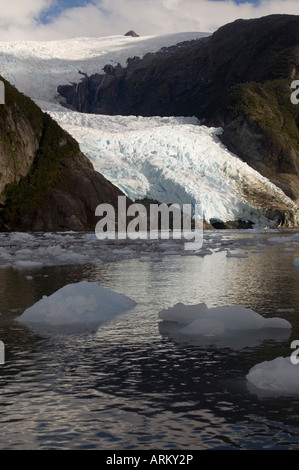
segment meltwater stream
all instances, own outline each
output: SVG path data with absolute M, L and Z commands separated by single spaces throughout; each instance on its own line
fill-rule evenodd
M 298 244 L 289 249 L 279 243 L 269 244 L 262 249 L 256 249 L 266 237 L 262 235 L 246 244 L 246 257 L 227 257 L 227 251 L 214 246 L 213 254 L 202 256 L 182 256 L 174 251 L 165 256 L 152 258 L 148 253 L 113 261 L 33 267 L 17 267 L 13 265 L 0 269 L 0 338 L 6 346 L 6 364 L 0 367 L 0 449 L 6 449 L 226 449 L 294 449 L 299 447 L 299 396 L 267 396 L 252 390 L 245 377 L 252 366 L 260 362 L 291 354 L 290 343 L 299 337 L 299 272 L 292 261 L 299 256 Z M 204 302 L 210 307 L 220 305 L 244 305 L 265 316 L 280 316 L 291 322 L 292 329 L 277 337 L 255 337 L 246 339 L 244 344 L 223 348 L 178 337 L 159 322 L 158 313 L 162 309 L 178 303 L 193 304 Z M 66 285 L 82 280 L 91 281 L 129 296 L 137 302 L 136 308 L 92 329 L 30 328 L 18 322 L 17 317 L 44 295 L 49 295 Z M 233 246 L 238 235 L 230 233 L 222 237 L 227 246 Z

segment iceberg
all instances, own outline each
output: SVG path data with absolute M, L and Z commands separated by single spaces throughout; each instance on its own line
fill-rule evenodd
M 218 348 L 229 348 L 237 350 L 247 347 L 253 347 L 261 343 L 266 340 L 285 341 L 290 335 L 290 330 L 293 326 L 286 320 L 279 317 L 266 318 L 251 309 L 239 305 L 231 306 L 221 306 L 209 308 L 203 303 L 196 305 L 186 305 L 178 303 L 173 307 L 162 310 L 159 314 L 159 330 L 161 334 L 172 338 L 179 343 L 187 341 L 197 345 L 204 346 L 214 345 Z
M 299 393 L 299 365 L 293 364 L 290 357 L 279 357 L 270 361 L 265 361 L 252 367 L 246 377 L 247 381 L 259 391 L 268 392 L 282 395 L 297 394 Z M 251 391 L 255 391 L 252 388 Z
M 184 305 L 183 303 L 179 303 L 172 307 L 165 309 L 161 310 L 158 315 L 159 319 L 164 321 L 175 322 L 183 325 L 187 325 L 197 320 L 202 316 L 208 315 L 208 307 L 203 303 L 196 305 Z
M 282 318 L 278 317 L 266 318 L 251 309 L 241 306 L 221 306 L 209 308 L 204 303 L 188 306 L 180 303 L 171 308 L 162 310 L 158 316 L 164 321 L 170 321 L 185 325 L 181 330 L 181 333 L 191 335 L 214 334 L 223 334 L 228 331 L 256 330 L 266 328 L 277 328 L 288 329 L 292 328 L 291 323 Z
M 110 320 L 117 315 L 132 309 L 136 306 L 136 302 L 123 294 L 118 293 L 102 287 L 96 283 L 92 283 L 85 281 L 79 283 L 67 285 L 59 290 L 49 297 L 45 296 L 40 300 L 24 312 L 18 320 L 23 323 L 35 323 L 49 325 L 93 324 Z

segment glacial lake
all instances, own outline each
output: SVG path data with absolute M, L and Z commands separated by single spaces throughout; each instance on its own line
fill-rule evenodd
M 292 340 L 299 340 L 299 270 L 294 264 L 294 259 L 299 257 L 299 240 L 289 240 L 296 232 L 212 232 L 206 236 L 206 246 L 211 253 L 184 254 L 169 245 L 162 256 L 157 248 L 154 255 L 150 245 L 143 242 L 135 255 L 133 246 L 128 250 L 125 244 L 112 248 L 108 243 L 97 259 L 95 240 L 85 245 L 88 235 L 48 235 L 47 244 L 57 256 L 39 265 L 29 264 L 39 246 L 45 246 L 45 235 L 35 236 L 29 239 L 2 235 L 1 242 L 3 259 L 0 265 L 0 339 L 5 343 L 5 364 L 0 366 L 0 449 L 86 449 L 121 450 L 174 449 L 181 450 L 252 449 L 297 449 L 299 445 L 299 395 L 288 396 L 258 392 L 245 378 L 255 364 L 281 356 L 290 357 Z M 187 305 L 205 302 L 207 306 L 244 305 L 266 317 L 278 316 L 289 320 L 293 329 L 267 336 L 256 334 L 246 336 L 236 343 L 227 345 L 203 343 L 195 338 L 182 337 L 158 319 L 161 310 L 179 302 Z M 62 287 L 83 280 L 94 282 L 130 297 L 138 303 L 134 309 L 95 327 L 66 328 L 28 327 L 17 320 L 21 314 L 45 295 L 49 296 Z M 67 262 L 60 262 L 62 249 L 75 254 Z M 82 254 L 91 254 L 94 249 L 94 258 L 82 258 Z M 238 256 L 226 256 L 230 249 Z

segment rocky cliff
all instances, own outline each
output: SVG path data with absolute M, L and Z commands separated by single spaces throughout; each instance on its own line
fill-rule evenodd
M 0 230 L 46 231 L 85 230 L 94 230 L 96 224 L 95 209 L 100 203 L 109 203 L 117 208 L 117 197 L 124 194 L 95 170 L 89 160 L 82 154 L 76 141 L 68 134 L 48 115 L 44 113 L 31 100 L 20 93 L 6 81 L 2 79 L 5 84 L 5 92 L 6 104 L 0 106 L 0 187 L 1 195 Z
M 224 26 L 209 37 L 184 43 L 162 50 L 155 54 L 148 54 L 142 59 L 136 57 L 129 60 L 126 68 L 106 66 L 104 72 L 83 79 L 79 84 L 59 87 L 59 91 L 66 101 L 67 106 L 82 112 L 92 113 L 152 116 L 156 115 L 167 116 L 197 116 L 204 124 L 223 127 L 222 140 L 230 150 L 278 186 L 295 201 L 299 201 L 299 107 L 290 103 L 291 81 L 299 77 L 299 16 L 285 15 L 272 15 L 264 18 L 249 20 L 239 20 Z

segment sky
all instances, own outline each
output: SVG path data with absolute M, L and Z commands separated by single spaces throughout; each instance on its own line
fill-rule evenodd
M 122 35 L 132 29 L 142 36 L 166 34 L 189 31 L 212 32 L 225 24 L 240 18 L 255 18 L 275 13 L 286 14 L 299 14 L 299 0 L 60 0 L 0 0 L 0 41 L 25 40 L 52 40 L 76 37 L 97 37 L 115 35 Z

